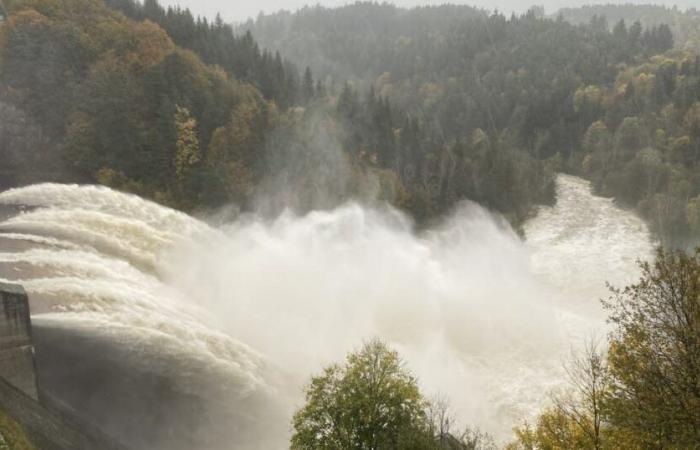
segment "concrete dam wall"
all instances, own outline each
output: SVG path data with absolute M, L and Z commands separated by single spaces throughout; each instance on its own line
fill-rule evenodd
M 29 300 L 22 286 L 12 284 L 0 283 L 0 361 L 0 409 L 14 419 L 24 430 L 34 445 L 41 450 L 127 450 L 124 446 L 116 442 L 93 425 L 81 420 L 57 400 L 42 392 L 36 369 Z
M 3 312 L 0 316 L 0 377 L 36 401 L 39 401 L 34 358 L 34 350 L 31 332 L 31 322 L 27 295 L 22 286 L 0 283 L 0 308 Z

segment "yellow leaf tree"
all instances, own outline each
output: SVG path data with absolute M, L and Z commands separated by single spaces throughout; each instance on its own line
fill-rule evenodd
M 201 161 L 201 156 L 197 134 L 197 124 L 195 118 L 192 117 L 190 112 L 187 108 L 176 106 L 175 123 L 177 131 L 177 136 L 175 158 L 174 166 L 177 180 L 180 185 L 184 182 L 189 170 Z

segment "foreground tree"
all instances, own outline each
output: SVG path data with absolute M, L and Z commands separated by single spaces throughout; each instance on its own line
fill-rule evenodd
M 323 374 L 312 379 L 306 390 L 306 405 L 295 414 L 293 420 L 294 431 L 290 448 L 298 450 L 495 450 L 496 446 L 491 436 L 477 429 L 466 428 L 462 433 L 452 433 L 453 420 L 446 399 L 428 402 L 421 394 L 414 377 L 406 370 L 398 353 L 390 349 L 381 341 L 373 340 L 362 347 L 358 352 L 349 354 L 344 365 L 333 365 L 326 368 Z
M 604 304 L 610 312 L 610 321 L 616 326 L 610 336 L 607 362 L 594 346 L 590 346 L 568 367 L 570 395 L 554 397 L 553 405 L 540 416 L 535 427 L 526 426 L 516 430 L 517 441 L 509 446 L 509 450 L 600 449 L 697 449 L 700 442 L 700 249 L 691 254 L 680 251 L 668 252 L 658 249 L 654 263 L 641 263 L 642 275 L 639 282 L 621 290 L 613 290 L 613 296 Z
M 638 447 L 646 448 L 696 448 L 700 440 L 700 249 L 691 255 L 681 252 L 666 252 L 658 250 L 655 262 L 642 264 L 642 278 L 638 283 L 616 292 L 606 305 L 611 312 L 611 321 L 617 327 L 612 336 L 609 353 L 610 393 L 606 407 L 611 425 L 636 437 Z
M 553 400 L 556 410 L 574 424 L 582 436 L 585 446 L 597 450 L 603 449 L 602 426 L 602 406 L 607 384 L 607 367 L 605 356 L 595 341 L 589 341 L 581 353 L 574 356 L 569 364 L 565 367 L 569 384 L 573 390 L 567 394 L 555 396 Z
M 565 366 L 568 389 L 552 396 L 552 406 L 540 415 L 534 428 L 527 425 L 515 430 L 517 440 L 508 446 L 508 450 L 524 450 L 585 449 L 598 450 L 612 447 L 606 445 L 605 432 L 602 426 L 603 410 L 602 410 L 607 384 L 607 367 L 604 355 L 595 342 L 588 342 L 582 352 L 574 355 L 570 363 Z
M 364 345 L 359 352 L 350 354 L 344 365 L 333 365 L 326 368 L 322 375 L 313 378 L 306 391 L 306 405 L 296 413 L 293 419 L 294 433 L 292 439 L 292 449 L 350 449 L 367 450 L 378 449 L 423 448 L 427 429 L 426 402 L 419 390 L 415 379 L 404 367 L 399 355 L 380 341 L 374 340 Z

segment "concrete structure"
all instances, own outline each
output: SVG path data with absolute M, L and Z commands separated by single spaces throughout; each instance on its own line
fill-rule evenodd
M 48 409 L 32 399 L 16 388 L 0 378 L 0 408 L 17 422 L 37 449 L 44 450 L 130 450 L 116 442 L 93 426 L 64 413 Z
M 36 401 L 38 401 L 38 392 L 34 354 L 28 298 L 22 286 L 0 283 L 0 377 Z
M 0 409 L 14 419 L 23 429 L 34 445 L 40 450 L 128 450 L 92 424 L 80 419 L 75 412 L 47 393 L 42 391 L 37 382 L 37 377 L 28 297 L 22 286 L 0 283 Z

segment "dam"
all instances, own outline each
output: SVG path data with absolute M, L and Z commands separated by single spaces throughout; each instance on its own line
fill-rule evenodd
M 127 450 L 94 425 L 80 420 L 63 406 L 51 399 L 43 395 L 39 386 L 35 360 L 35 354 L 28 296 L 21 285 L 5 283 L 0 283 L 0 308 L 3 312 L 0 316 L 0 411 L 8 415 L 19 424 L 35 446 L 41 450 Z

